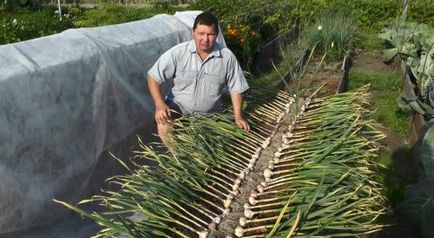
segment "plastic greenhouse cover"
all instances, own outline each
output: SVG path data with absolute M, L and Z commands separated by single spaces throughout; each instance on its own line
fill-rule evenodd
M 61 219 L 68 211 L 51 200 L 55 198 L 72 204 L 100 190 L 95 179 L 103 180 L 112 175 L 110 170 L 116 163 L 109 164 L 106 152 L 117 146 L 122 145 L 119 150 L 128 153 L 136 139 L 123 147 L 125 139 L 143 129 L 141 136 L 149 138 L 154 137 L 151 133 L 155 131 L 153 119 L 154 106 L 148 92 L 145 77 L 147 72 L 162 53 L 177 44 L 192 39 L 191 32 L 192 21 L 199 12 L 178 12 L 176 16 L 166 15 L 158 15 L 149 19 L 122 24 L 95 28 L 70 29 L 59 34 L 18 43 L 0 46 L 0 139 L 0 234 L 28 229 L 39 225 L 48 224 Z M 80 237 L 76 232 L 74 237 Z M 221 35 L 219 40 L 224 42 Z

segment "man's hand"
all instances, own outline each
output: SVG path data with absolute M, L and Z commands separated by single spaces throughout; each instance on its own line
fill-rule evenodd
M 171 119 L 171 115 L 170 108 L 164 101 L 162 96 L 161 93 L 160 85 L 151 77 L 153 76 L 148 75 L 147 78 L 148 85 L 149 89 L 149 91 L 152 97 L 156 107 L 155 115 L 155 119 L 158 124 L 162 124 L 164 125 L 167 121 Z
M 167 121 L 171 119 L 171 111 L 170 107 L 165 103 L 160 103 L 156 105 L 155 119 L 157 123 L 162 124 L 164 125 Z
M 246 131 L 250 131 L 250 127 L 247 121 L 243 118 L 242 113 L 243 98 L 241 93 L 233 93 L 235 94 L 231 94 L 231 98 L 233 106 L 235 119 L 235 122 L 238 127 L 245 130 Z
M 250 127 L 248 123 L 244 118 L 240 117 L 236 117 L 235 120 L 236 125 L 240 128 L 246 131 L 250 131 Z

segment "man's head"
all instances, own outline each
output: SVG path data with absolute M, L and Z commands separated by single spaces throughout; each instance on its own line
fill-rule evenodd
M 212 14 L 208 12 L 204 12 L 200 14 L 196 17 L 196 18 L 193 25 L 193 31 L 196 30 L 197 26 L 197 25 L 201 24 L 202 25 L 213 26 L 216 34 L 218 34 L 219 30 L 218 25 L 218 21 L 216 17 Z
M 218 21 L 215 16 L 208 12 L 203 12 L 196 17 L 193 27 L 193 37 L 195 42 L 196 48 L 200 53 L 205 52 L 203 53 L 208 53 L 212 52 L 218 33 Z

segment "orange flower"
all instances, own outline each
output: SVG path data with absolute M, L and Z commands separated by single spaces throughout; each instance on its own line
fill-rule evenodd
M 245 39 L 243 38 L 242 39 L 241 37 L 240 42 L 242 45 L 245 41 Z
M 227 32 L 227 35 L 231 36 L 235 36 L 236 34 L 235 30 L 231 29 L 230 28 Z
M 237 33 L 236 29 L 229 29 L 227 32 L 228 35 L 232 36 L 236 36 L 237 34 Z

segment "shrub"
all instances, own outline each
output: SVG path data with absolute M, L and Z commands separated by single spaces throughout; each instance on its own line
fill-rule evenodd
M 46 7 L 42 8 L 37 11 L 22 9 L 16 12 L 8 14 L 2 14 L 0 25 L 0 44 L 6 44 L 58 33 L 69 28 L 82 27 L 92 27 L 115 24 L 144 19 L 148 18 L 160 13 L 166 13 L 171 14 L 175 12 L 177 8 L 171 7 L 166 7 L 138 8 L 126 7 L 114 4 L 103 4 L 99 7 L 91 9 L 72 7 L 62 9 L 63 17 L 60 21 L 56 7 Z
M 408 15 L 408 20 L 411 21 L 415 22 L 424 23 L 431 26 L 434 26 L 434 4 L 432 0 L 412 0 L 410 4 Z
M 247 1 L 245 0 L 201 0 L 191 6 L 191 8 L 205 11 L 209 11 L 216 15 L 219 20 L 221 26 L 228 29 L 225 35 L 228 46 L 235 54 L 243 66 L 249 68 L 250 64 L 258 53 L 262 43 L 271 41 L 279 35 L 289 32 L 293 24 L 291 17 L 291 12 L 295 3 L 289 1 L 279 0 L 272 1 L 254 0 Z M 237 35 L 230 35 L 234 31 Z
M 330 6 L 332 8 L 344 10 L 346 14 L 353 16 L 356 22 L 359 27 L 370 28 L 378 31 L 382 29 L 390 20 L 400 16 L 402 9 L 402 0 L 359 0 L 355 1 L 341 0 L 332 0 Z
M 162 6 L 157 5 L 157 6 L 150 8 L 140 8 L 126 7 L 121 5 L 113 4 L 103 4 L 98 7 L 91 9 L 72 9 L 79 14 L 76 18 L 75 25 L 77 27 L 92 27 L 108 25 L 116 24 L 139 20 L 149 18 L 157 14 L 162 13 L 172 14 L 176 12 L 176 8 L 172 7 Z
M 18 13 L 11 15 L 6 14 L 2 16 L 0 27 L 0 44 L 6 44 L 30 39 L 53 34 L 60 32 L 66 29 L 74 27 L 72 20 L 66 12 L 60 21 L 56 8 L 44 8 L 39 11 L 32 11 L 22 10 Z
M 261 40 L 260 35 L 256 32 L 248 25 L 238 24 L 240 25 L 232 25 L 228 24 L 224 29 L 225 29 L 223 33 L 228 47 L 233 51 L 235 55 L 237 55 L 238 59 L 243 66 L 248 66 L 252 63 L 251 60 L 256 56 L 259 51 Z
M 221 21 L 225 21 L 227 26 L 229 24 L 234 25 L 238 24 L 247 25 L 256 32 L 260 33 L 262 38 L 266 41 L 271 40 L 275 35 L 283 32 L 289 30 L 293 23 L 297 20 L 299 16 L 304 14 L 296 15 L 301 12 L 298 10 L 306 6 L 311 6 L 308 2 L 300 4 L 296 2 L 280 0 L 269 1 L 257 0 L 252 0 L 248 1 L 244 0 L 201 0 L 191 6 L 192 8 L 206 11 L 210 11 L 218 17 Z M 312 6 L 309 14 L 313 8 Z
M 19 9 L 26 8 L 36 8 L 40 6 L 40 1 L 36 0 L 4 0 L 0 1 L 0 12 L 3 11 L 9 12 L 15 11 Z

